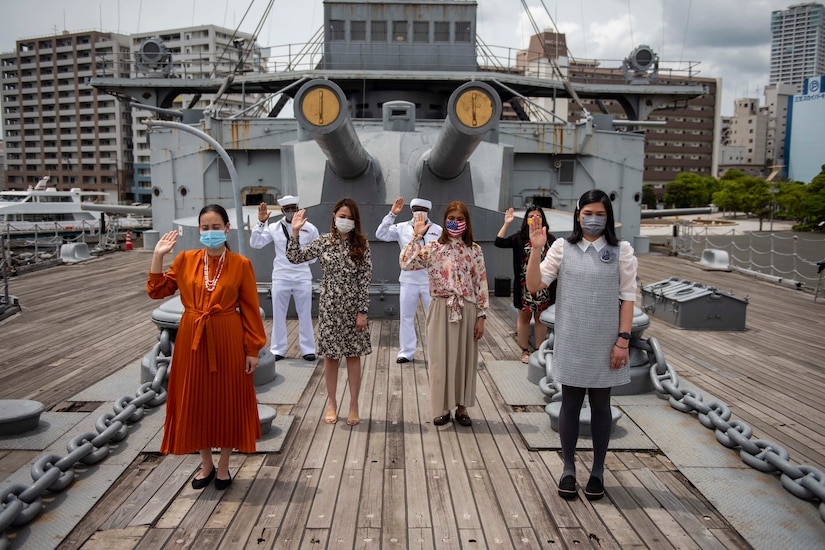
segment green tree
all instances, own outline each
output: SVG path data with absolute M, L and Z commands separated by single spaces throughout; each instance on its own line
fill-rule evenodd
M 718 185 L 717 179 L 710 177 L 704 177 L 694 173 L 685 172 L 679 174 L 673 181 L 667 184 L 663 200 L 666 205 L 681 208 L 699 207 L 708 205 L 711 201 L 714 192 Z
M 650 209 L 655 209 L 657 205 L 658 201 L 655 191 L 652 185 L 645 184 L 642 188 L 642 204 L 646 205 Z

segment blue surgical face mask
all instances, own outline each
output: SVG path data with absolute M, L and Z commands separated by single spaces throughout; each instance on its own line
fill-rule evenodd
M 200 232 L 200 243 L 210 249 L 217 249 L 224 245 L 226 241 L 226 233 L 221 230 L 209 230 Z
M 607 217 L 601 216 L 594 216 L 582 216 L 581 223 L 582 230 L 585 235 L 589 237 L 595 237 L 599 236 L 603 233 L 606 226 Z

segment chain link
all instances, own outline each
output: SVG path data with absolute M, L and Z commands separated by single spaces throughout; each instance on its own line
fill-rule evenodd
M 789 453 L 785 448 L 771 441 L 759 439 L 751 439 L 753 432 L 751 427 L 743 421 L 732 419 L 729 405 L 717 400 L 706 405 L 702 401 L 702 394 L 698 391 L 679 388 L 678 378 L 674 370 L 667 363 L 654 337 L 647 340 L 650 362 L 649 374 L 658 397 L 669 400 L 672 407 L 686 413 L 697 412 L 697 418 L 705 427 L 715 430 L 716 439 L 725 446 L 732 449 L 739 448 L 740 460 L 753 468 L 766 473 L 780 472 L 780 479 L 783 487 L 796 497 L 808 500 L 820 499 L 819 512 L 821 519 L 825 522 L 825 475 L 821 470 L 809 465 L 795 466 L 789 462 Z M 652 351 L 658 347 L 659 353 L 654 355 Z
M 159 336 L 159 342 L 152 350 L 150 370 L 154 373 L 153 381 L 139 385 L 135 397 L 125 396 L 115 401 L 113 405 L 114 413 L 103 413 L 95 423 L 96 432 L 86 432 L 72 438 L 67 445 L 68 456 L 63 457 L 53 454 L 44 455 L 35 461 L 31 469 L 33 485 L 14 484 L 0 491 L 0 550 L 8 547 L 7 531 L 12 526 L 20 526 L 28 524 L 40 514 L 43 508 L 42 497 L 47 491 L 56 492 L 62 491 L 74 481 L 74 466 L 79 462 L 89 465 L 98 463 L 109 455 L 110 449 L 109 444 L 125 440 L 129 434 L 128 424 L 139 421 L 143 416 L 147 407 L 156 407 L 165 403 L 167 395 L 166 383 L 174 345 L 169 330 L 163 329 Z
M 657 397 L 668 400 L 673 408 L 686 413 L 697 412 L 697 418 L 706 428 L 715 430 L 715 437 L 723 445 L 732 449 L 739 449 L 741 460 L 753 468 L 766 473 L 779 472 L 782 485 L 792 494 L 800 498 L 809 500 L 820 499 L 819 510 L 821 518 L 825 522 L 825 475 L 821 470 L 809 465 L 796 466 L 790 463 L 788 451 L 774 442 L 758 439 L 752 439 L 753 429 L 743 421 L 732 419 L 730 407 L 722 401 L 703 402 L 703 397 L 700 391 L 681 388 L 678 373 L 666 362 L 661 345 L 653 336 L 647 339 L 635 338 L 631 340 L 630 345 L 645 352 L 648 360 L 649 375 Z M 552 379 L 552 346 L 546 341 L 539 346 L 537 357 L 539 365 L 545 369 L 547 375 L 538 382 L 543 393 L 557 402 L 561 397 L 561 385 Z

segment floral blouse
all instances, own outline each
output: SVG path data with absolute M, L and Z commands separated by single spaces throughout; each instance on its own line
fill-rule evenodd
M 450 315 L 449 322 L 457 322 L 461 320 L 464 300 L 477 304 L 479 317 L 486 315 L 489 305 L 488 289 L 486 271 L 482 249 L 474 242 L 470 248 L 460 239 L 450 239 L 446 245 L 436 241 L 432 241 L 422 246 L 418 240 L 411 240 L 401 251 L 399 261 L 402 270 L 428 269 L 431 296 L 447 299 L 447 304 Z

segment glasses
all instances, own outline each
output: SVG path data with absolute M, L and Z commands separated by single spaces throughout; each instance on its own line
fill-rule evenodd
M 280 209 L 284 212 L 297 212 L 298 208 L 297 206 L 284 206 Z

